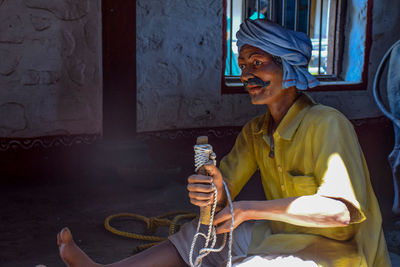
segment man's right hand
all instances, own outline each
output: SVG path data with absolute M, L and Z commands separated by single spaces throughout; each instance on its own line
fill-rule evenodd
M 212 204 L 214 200 L 214 191 L 212 186 L 212 182 L 216 186 L 218 194 L 218 200 L 217 198 L 219 208 L 225 206 L 226 198 L 225 191 L 223 187 L 223 180 L 222 175 L 218 168 L 210 162 L 203 166 L 208 175 L 196 174 L 191 175 L 188 179 L 188 183 L 187 187 L 189 194 L 190 202 L 194 205 L 201 207 L 208 206 Z

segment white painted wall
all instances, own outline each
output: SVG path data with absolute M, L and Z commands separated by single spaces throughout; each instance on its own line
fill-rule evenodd
M 101 47 L 101 0 L 0 0 L 0 137 L 13 137 L 30 138 L 40 136 L 78 134 L 96 134 L 102 132 L 102 88 Z
M 247 95 L 221 95 L 222 41 L 221 35 L 222 19 L 222 0 L 137 0 L 137 69 L 138 91 L 138 132 L 185 128 L 232 126 L 240 126 L 256 115 L 265 111 L 265 107 L 252 106 Z M 337 108 L 351 119 L 376 117 L 381 115 L 372 97 L 372 81 L 380 59 L 391 45 L 400 38 L 398 27 L 400 20 L 400 2 L 387 0 L 374 1 L 373 18 L 373 40 L 369 65 L 369 80 L 367 90 L 361 91 L 317 92 L 311 94 L 317 101 Z M 349 15 L 347 23 L 353 25 L 365 21 L 366 8 L 358 8 L 365 0 L 349 0 Z M 352 59 L 353 48 L 346 47 L 347 59 Z M 354 33 L 346 36 L 354 39 Z

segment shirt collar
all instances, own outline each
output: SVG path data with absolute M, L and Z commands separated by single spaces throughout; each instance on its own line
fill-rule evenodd
M 270 116 L 270 114 L 269 109 L 262 117 L 261 119 L 256 126 L 253 133 L 256 135 L 261 134 L 266 134 L 268 131 L 268 127 Z
M 302 91 L 300 96 L 291 106 L 276 130 L 274 135 L 279 135 L 282 139 L 290 140 L 295 132 L 299 126 L 307 111 L 311 107 L 317 103 L 307 94 Z M 261 134 L 266 135 L 268 132 L 268 127 L 269 121 L 271 116 L 269 111 L 267 111 L 260 123 L 257 126 L 253 134 Z

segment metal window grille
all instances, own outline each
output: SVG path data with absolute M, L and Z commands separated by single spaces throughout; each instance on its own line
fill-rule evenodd
M 335 78 L 338 71 L 338 60 L 336 55 L 339 54 L 340 33 L 337 31 L 340 27 L 340 21 L 344 19 L 339 17 L 339 11 L 342 7 L 342 0 L 227 0 L 227 10 L 226 14 L 227 24 L 227 36 L 225 74 L 226 78 L 234 78 L 240 75 L 240 71 L 237 65 L 237 58 L 238 54 L 235 34 L 239 28 L 240 23 L 246 19 L 267 18 L 289 29 L 306 33 L 310 37 L 313 46 L 312 55 L 309 66 L 309 71 L 320 78 L 325 78 L 330 79 Z

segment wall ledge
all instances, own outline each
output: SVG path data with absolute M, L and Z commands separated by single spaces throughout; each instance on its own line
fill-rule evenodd
M 78 144 L 85 144 L 89 145 L 94 143 L 101 139 L 101 136 L 97 134 L 91 134 L 89 135 L 72 135 L 54 136 L 50 136 L 30 138 L 4 138 L 0 137 L 0 151 L 16 150 L 19 149 L 26 150 L 30 150 L 34 148 L 51 148 L 63 146 L 68 147 Z

